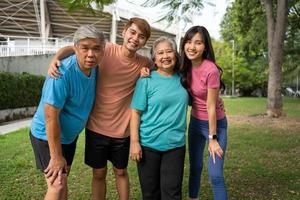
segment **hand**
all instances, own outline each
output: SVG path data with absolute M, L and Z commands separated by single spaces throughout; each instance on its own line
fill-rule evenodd
M 150 72 L 149 68 L 145 67 L 143 67 L 140 72 L 140 77 L 146 77 L 150 76 Z
M 142 157 L 142 150 L 140 145 L 139 142 L 132 142 L 130 145 L 130 158 L 134 161 L 140 161 L 140 160 Z
M 64 157 L 63 156 L 59 156 L 55 158 L 51 158 L 47 168 L 44 171 L 45 175 L 47 179 L 50 178 L 50 184 L 52 185 L 56 178 L 59 178 L 59 183 L 63 182 L 62 181 L 62 175 L 63 173 L 67 173 L 67 163 Z
M 51 77 L 55 79 L 59 78 L 61 75 L 61 74 L 58 69 L 59 66 L 61 65 L 60 60 L 59 60 L 55 58 L 54 57 L 51 61 L 50 65 L 49 66 L 48 72 L 47 74 Z
M 208 150 L 210 154 L 211 157 L 212 155 L 213 163 L 215 163 L 215 160 L 216 156 L 215 158 L 216 155 L 220 157 L 222 159 L 224 153 L 222 149 L 217 141 L 218 140 L 209 140 Z

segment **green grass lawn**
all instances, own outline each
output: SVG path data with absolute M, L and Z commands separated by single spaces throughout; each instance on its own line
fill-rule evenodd
M 228 146 L 225 164 L 225 177 L 227 184 L 230 199 L 237 200 L 251 199 L 256 200 L 300 200 L 300 194 L 300 103 L 299 99 L 284 99 L 284 109 L 287 114 L 287 118 L 292 117 L 293 121 L 286 120 L 282 122 L 280 119 L 274 122 L 263 118 L 259 118 L 249 122 L 249 116 L 255 116 L 265 111 L 266 99 L 262 98 L 225 98 L 226 111 L 229 117 Z M 29 129 L 23 129 L 7 135 L 0 136 L 0 200 L 27 199 L 43 199 L 46 186 L 42 175 L 39 171 L 35 169 L 35 162 L 28 134 Z M 91 199 L 91 169 L 83 164 L 84 142 L 84 133 L 79 138 L 75 158 L 69 179 L 69 199 Z M 135 163 L 130 160 L 128 169 L 131 183 L 131 199 L 141 199 L 140 189 L 136 169 Z M 201 195 L 200 199 L 212 199 L 212 193 L 208 180 L 206 166 L 202 177 L 201 191 Z M 117 197 L 112 170 L 109 170 L 107 181 L 107 195 L 108 199 L 113 200 L 118 199 Z M 184 182 L 183 187 L 184 199 L 187 199 L 188 158 L 186 158 Z M 235 115 L 242 116 L 248 116 L 247 121 L 237 123 L 230 117 Z
M 239 98 L 223 97 L 223 99 L 225 103 L 225 109 L 227 114 L 230 115 L 246 115 L 250 116 L 255 115 L 260 115 L 266 113 L 267 102 L 267 98 L 261 98 L 247 97 Z M 300 118 L 300 98 L 283 98 L 284 103 L 283 112 L 286 116 L 291 117 L 296 117 Z

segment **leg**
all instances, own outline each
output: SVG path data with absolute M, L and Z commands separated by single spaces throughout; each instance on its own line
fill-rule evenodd
M 214 164 L 212 159 L 213 158 L 209 157 L 208 162 L 208 170 L 210 182 L 211 182 L 214 195 L 214 200 L 227 200 L 227 191 L 224 178 L 223 171 L 224 162 L 225 154 L 227 143 L 227 123 L 226 118 L 222 120 L 218 120 L 217 125 L 217 129 L 218 141 L 224 153 L 223 159 L 220 159 L 217 155 L 216 159 L 216 163 Z
M 92 189 L 92 199 L 95 200 L 104 200 L 106 195 L 106 188 L 107 160 L 108 150 L 109 138 L 98 133 L 92 131 L 86 128 L 85 155 L 85 164 L 86 164 L 92 168 L 93 168 Z
M 45 177 L 45 179 L 47 183 L 47 191 L 45 197 L 45 199 L 63 199 L 61 200 L 67 199 L 67 177 L 70 171 L 74 156 L 76 148 L 77 137 L 71 144 L 62 144 L 62 151 L 63 155 L 67 162 L 67 173 L 63 173 L 62 176 L 62 183 L 58 183 L 58 179 L 56 178 L 53 184 L 50 184 L 50 180 Z M 50 159 L 50 155 L 48 142 L 35 138 L 30 132 L 30 138 L 35 156 L 37 168 L 43 171 L 46 169 L 49 163 Z
M 63 173 L 62 176 L 62 182 L 60 183 L 58 182 L 58 178 L 56 178 L 52 185 L 51 183 L 50 185 L 49 178 L 46 178 L 46 175 L 45 178 L 45 179 L 47 183 L 47 191 L 44 199 L 47 200 L 66 200 L 67 198 L 67 173 Z M 68 172 L 70 168 L 68 165 Z
M 125 169 L 118 169 L 114 167 L 114 172 L 116 180 L 116 185 L 119 196 L 119 200 L 128 200 L 129 198 L 129 179 L 126 167 Z
M 119 197 L 119 200 L 128 200 L 129 198 L 130 189 L 129 185 L 129 179 L 127 171 L 128 160 L 129 154 L 129 148 L 130 138 L 129 137 L 125 138 L 110 138 L 110 146 L 108 159 L 112 162 L 115 176 L 116 180 L 116 185 Z
M 143 156 L 141 161 L 137 163 L 139 179 L 141 187 L 142 194 L 143 200 L 160 200 L 161 198 L 160 185 L 160 169 L 161 157 L 160 152 L 144 147 L 142 147 L 143 151 Z
M 107 169 L 105 166 L 104 168 L 98 169 L 93 169 L 92 187 L 92 199 L 95 200 L 105 200 L 106 192 L 106 179 Z
M 203 164 L 203 157 L 206 140 L 202 133 L 202 129 L 205 128 L 205 125 L 206 124 L 202 124 L 202 121 L 196 119 L 191 116 L 191 120 L 189 126 L 189 139 L 188 137 L 189 153 L 190 170 L 189 179 L 189 198 L 192 199 L 197 199 L 199 194 Z M 208 126 L 206 128 L 208 131 Z
M 160 180 L 161 184 L 161 199 L 166 200 L 181 200 L 182 198 L 182 185 L 184 168 L 185 150 L 185 146 L 183 147 L 179 147 L 163 153 L 162 157 L 161 166 L 160 172 L 161 176 Z

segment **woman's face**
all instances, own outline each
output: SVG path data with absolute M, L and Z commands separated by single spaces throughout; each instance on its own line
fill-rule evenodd
M 165 70 L 173 70 L 176 63 L 176 58 L 175 51 L 172 46 L 168 41 L 163 41 L 156 46 L 155 51 L 155 57 L 154 61 L 158 69 Z
M 200 33 L 197 33 L 190 39 L 192 40 L 187 40 L 185 44 L 184 45 L 184 51 L 187 58 L 193 62 L 202 61 L 202 56 L 205 49 L 205 45 L 202 36 L 201 37 Z

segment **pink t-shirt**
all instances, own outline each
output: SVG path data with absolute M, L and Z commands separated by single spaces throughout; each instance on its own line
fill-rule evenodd
M 151 60 L 146 57 L 136 54 L 135 57 L 131 58 L 124 57 L 121 52 L 122 46 L 110 43 L 107 43 L 105 49 L 104 55 L 100 65 L 97 81 L 96 92 L 96 96 L 93 108 L 88 119 L 87 128 L 97 133 L 111 137 L 118 138 L 123 138 L 129 136 L 129 122 L 131 113 L 129 108 L 134 90 L 136 82 L 140 75 L 140 71 L 142 67 L 148 67 L 152 64 Z
M 191 90 L 191 94 L 193 98 L 192 111 L 192 116 L 193 116 L 198 119 L 203 120 L 208 120 L 208 115 L 206 102 L 207 100 L 207 96 L 208 88 L 220 88 L 220 74 L 219 70 L 214 63 L 208 60 L 203 60 L 203 61 L 200 66 L 196 67 L 192 67 L 191 72 L 191 80 L 190 84 Z M 222 119 L 225 115 L 224 111 L 220 108 L 220 98 L 217 99 L 216 109 L 217 119 Z

